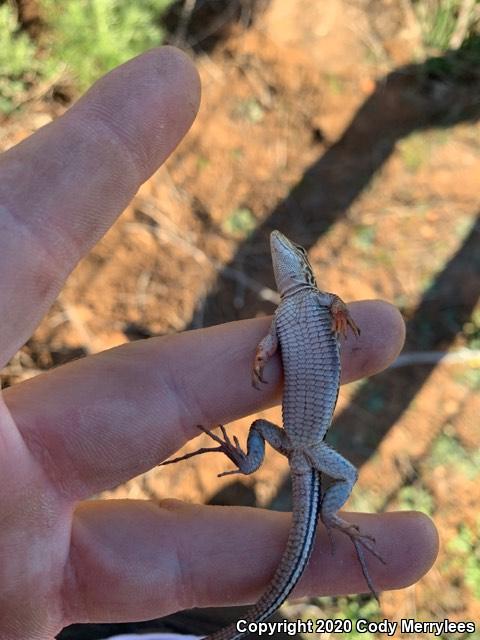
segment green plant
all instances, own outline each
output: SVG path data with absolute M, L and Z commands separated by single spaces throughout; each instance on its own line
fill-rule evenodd
M 413 133 L 398 143 L 398 148 L 403 162 L 407 170 L 411 173 L 417 172 L 421 167 L 427 163 L 430 157 L 430 147 L 426 135 L 421 133 Z
M 77 86 L 81 89 L 86 88 L 100 76 L 121 63 L 149 48 L 161 44 L 164 37 L 164 31 L 160 23 L 160 17 L 173 0 L 141 0 L 133 3 L 128 0 L 65 0 L 61 3 L 51 0 L 41 0 L 42 11 L 48 28 L 47 47 L 53 59 L 67 64 Z
M 469 478 L 475 479 L 480 472 L 480 452 L 466 450 L 456 438 L 444 433 L 438 436 L 433 443 L 428 460 L 428 464 L 432 469 L 441 466 L 451 466 Z
M 444 51 L 450 48 L 450 42 L 456 27 L 460 2 L 457 0 L 416 0 L 415 5 L 422 30 L 423 39 L 425 45 L 438 51 Z
M 41 64 L 35 59 L 36 47 L 27 34 L 21 31 L 18 22 L 18 18 L 10 4 L 6 3 L 0 6 L 0 112 L 9 113 L 20 103 L 28 88 L 38 77 L 41 72 Z
M 359 224 L 354 229 L 353 243 L 360 249 L 365 250 L 369 250 L 375 242 L 377 235 L 377 231 L 374 225 Z
M 398 500 L 400 509 L 415 510 L 420 511 L 428 515 L 432 515 L 435 507 L 435 503 L 431 494 L 424 488 L 417 486 L 409 485 L 401 488 L 398 493 Z
M 471 318 L 468 322 L 464 324 L 463 329 L 463 333 L 467 340 L 467 346 L 471 349 L 480 349 L 480 309 L 476 309 L 472 314 Z
M 346 640 L 372 640 L 375 636 L 369 632 L 361 632 L 356 630 L 356 623 L 360 620 L 366 620 L 371 621 L 378 620 L 379 614 L 379 605 L 372 597 L 368 596 L 360 597 L 356 596 L 354 597 L 322 598 L 320 601 L 323 612 L 323 617 L 327 619 L 330 618 L 352 620 L 352 632 L 333 634 L 336 638 Z
M 222 226 L 223 230 L 232 235 L 243 238 L 249 235 L 249 233 L 256 227 L 256 220 L 251 210 L 245 207 L 241 207 L 232 211 L 230 215 L 223 221 Z
M 400 140 L 397 146 L 398 151 L 403 162 L 406 168 L 409 172 L 414 173 L 427 164 L 435 153 L 435 150 L 449 142 L 451 134 L 447 131 L 442 129 L 432 129 L 428 131 L 415 132 Z M 424 217 L 427 212 L 431 210 L 432 203 L 427 200 L 424 202 L 418 201 L 412 204 L 418 215 Z
M 473 368 L 471 369 L 466 369 L 463 371 L 458 373 L 454 376 L 456 381 L 460 384 L 470 389 L 475 391 L 480 390 L 480 368 Z
M 425 53 L 431 56 L 425 63 L 425 72 L 440 78 L 448 77 L 460 79 L 466 79 L 472 76 L 478 77 L 478 66 L 480 62 L 480 23 L 478 15 L 478 8 L 479 0 L 473 0 L 469 3 L 462 0 L 413 0 L 413 4 L 420 26 Z
M 457 534 L 447 545 L 449 551 L 456 556 L 459 561 L 458 566 L 462 568 L 466 584 L 470 587 L 476 599 L 480 599 L 480 545 L 478 541 L 479 526 L 477 526 L 477 531 L 473 532 L 467 525 L 461 525 Z
M 234 118 L 242 119 L 246 120 L 252 124 L 256 124 L 262 121 L 265 115 L 265 110 L 255 98 L 250 98 L 238 102 L 232 114 Z

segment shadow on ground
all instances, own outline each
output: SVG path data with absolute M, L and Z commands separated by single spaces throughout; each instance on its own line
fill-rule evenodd
M 215 290 L 203 302 L 200 311 L 205 326 L 252 316 L 263 306 L 264 313 L 272 313 L 273 306 L 248 293 L 240 314 L 234 307 L 235 287 L 228 274 L 232 269 L 241 270 L 249 277 L 274 287 L 268 244 L 269 231 L 277 228 L 309 250 L 346 212 L 393 151 L 397 142 L 412 133 L 431 128 L 447 128 L 461 122 L 474 122 L 480 118 L 480 76 L 462 67 L 458 77 L 442 75 L 452 64 L 453 53 L 440 58 L 429 59 L 422 65 L 411 65 L 395 70 L 378 83 L 378 89 L 360 108 L 342 137 L 306 171 L 301 180 L 242 245 L 215 285 Z M 414 350 L 447 349 L 468 319 L 480 295 L 480 258 L 478 247 L 480 230 L 478 220 L 461 247 L 426 291 L 419 305 L 407 322 L 407 347 Z M 361 407 L 371 413 L 371 394 L 378 396 L 382 388 L 387 388 L 392 377 L 404 376 L 402 398 L 395 401 L 393 411 L 386 403 L 378 414 L 374 413 L 368 441 L 359 448 L 356 441 L 354 450 L 349 447 L 347 430 L 355 425 L 355 416 L 348 408 L 336 420 L 332 432 L 335 438 L 335 447 L 357 465 L 364 463 L 375 450 L 379 442 L 407 408 L 433 370 L 434 366 L 421 366 L 407 372 L 397 370 L 379 375 L 364 385 L 352 401 L 352 406 Z M 258 245 L 266 247 L 264 255 L 249 259 Z

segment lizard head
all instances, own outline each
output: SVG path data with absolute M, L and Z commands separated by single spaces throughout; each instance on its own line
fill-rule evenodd
M 317 286 L 307 254 L 304 248 L 290 240 L 278 230 L 273 230 L 270 236 L 270 243 L 274 273 L 278 290 L 281 296 L 294 292 L 302 288 L 317 288 Z

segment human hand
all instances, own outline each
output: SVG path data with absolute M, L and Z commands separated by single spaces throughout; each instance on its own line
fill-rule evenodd
M 266 330 L 269 319 L 257 319 L 130 344 L 80 360 L 5 390 L 0 407 L 0 515 L 0 637 L 4 640 L 51 640 L 62 627 L 75 622 L 128 621 L 152 618 L 188 607 L 252 602 L 262 591 L 282 552 L 290 516 L 261 510 L 186 505 L 172 500 L 157 505 L 146 501 L 86 501 L 91 496 L 151 468 L 197 434 L 196 424 L 224 423 L 280 400 L 280 363 L 274 357 L 265 370 L 271 384 L 260 394 L 250 387 L 250 368 L 255 346 Z M 187 57 L 170 47 L 146 53 L 109 74 L 65 115 L 1 157 L 0 262 L 1 360 L 4 364 L 28 338 L 56 296 L 71 269 L 108 228 L 144 180 L 162 163 L 190 126 L 199 104 L 198 77 Z M 430 566 L 436 554 L 437 537 L 429 520 L 420 514 L 354 515 L 364 532 L 374 535 L 387 565 L 372 564 L 372 578 L 380 589 L 400 587 L 418 579 Z M 364 329 L 354 348 L 351 340 L 343 351 L 343 382 L 379 371 L 395 358 L 403 341 L 403 324 L 395 309 L 383 303 L 367 302 L 351 304 L 352 315 Z M 347 593 L 366 588 L 351 545 L 339 538 L 334 557 L 321 530 L 313 559 L 295 593 Z

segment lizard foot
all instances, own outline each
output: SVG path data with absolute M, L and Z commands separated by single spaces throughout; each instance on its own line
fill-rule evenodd
M 225 442 L 210 430 L 200 425 L 196 425 L 198 429 L 202 431 L 215 441 L 219 443 L 219 446 L 215 447 L 203 447 L 179 457 L 174 458 L 164 461 L 156 466 L 163 466 L 176 463 L 207 452 L 222 452 L 232 459 L 225 449 L 226 446 L 234 447 L 227 435 L 223 425 L 219 425 L 225 438 Z M 241 451 L 237 438 L 234 436 L 235 443 L 240 451 Z
M 220 445 L 209 450 L 213 450 L 223 452 L 233 463 L 237 465 L 238 469 L 223 472 L 217 475 L 220 477 L 241 473 L 245 473 L 243 466 L 247 457 L 241 447 L 237 436 L 233 435 L 233 443 L 228 435 L 223 425 L 220 424 L 219 427 L 222 433 L 223 439 L 208 429 L 198 424 L 198 428 L 205 432 L 212 439 Z
M 252 385 L 256 390 L 261 390 L 261 386 L 260 383 L 265 384 L 269 384 L 263 377 L 263 370 L 265 366 L 266 362 L 266 357 L 262 353 L 260 346 L 259 346 L 256 351 L 252 373 Z
M 273 320 L 268 334 L 258 343 L 255 354 L 252 372 L 252 384 L 255 389 L 261 390 L 261 384 L 267 384 L 267 381 L 263 377 L 263 370 L 269 359 L 274 355 L 278 348 L 278 340 L 275 325 L 275 320 Z
M 330 312 L 332 317 L 332 331 L 337 334 L 342 334 L 346 339 L 347 335 L 347 328 L 349 327 L 357 338 L 360 334 L 360 330 L 351 316 L 346 305 L 338 296 L 334 295 L 330 308 Z
M 377 558 L 383 564 L 387 564 L 375 548 L 375 538 L 369 535 L 360 533 L 359 527 L 357 525 L 350 523 L 339 518 L 330 523 L 326 524 L 327 530 L 332 548 L 332 553 L 334 550 L 334 545 L 332 533 L 332 529 L 337 529 L 348 536 L 352 542 L 355 548 L 356 554 L 369 590 L 379 603 L 379 597 L 371 579 L 365 559 L 364 548 Z

